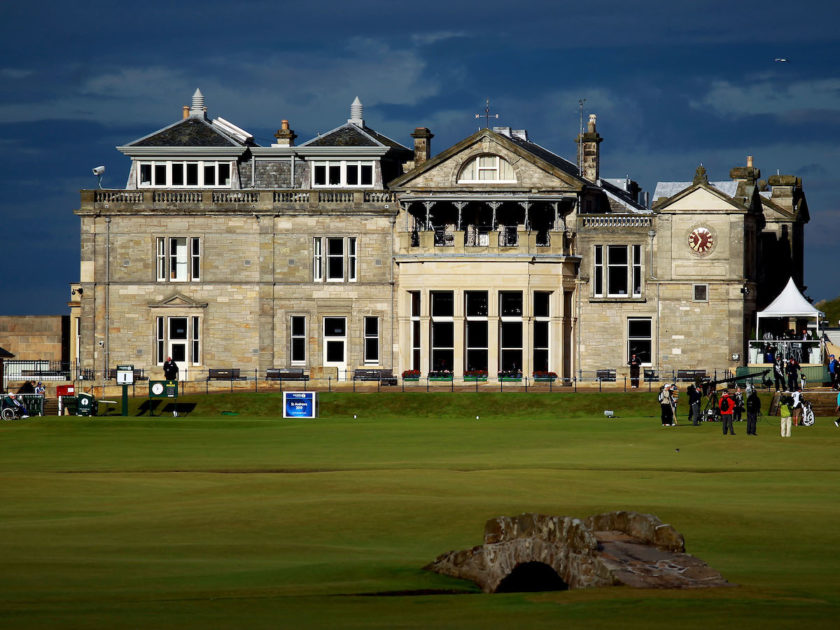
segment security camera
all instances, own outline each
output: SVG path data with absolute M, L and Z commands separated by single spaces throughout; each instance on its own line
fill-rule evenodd
M 92 169 L 93 174 L 96 176 L 100 176 L 104 174 L 105 170 L 105 166 L 101 165 Z
M 104 341 L 102 340 L 101 339 L 98 343 L 100 347 L 103 347 L 104 345 Z

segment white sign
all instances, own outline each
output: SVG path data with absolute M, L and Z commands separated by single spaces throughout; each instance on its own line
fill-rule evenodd
M 134 370 L 133 365 L 118 365 L 116 374 L 117 378 L 117 384 L 126 385 L 133 384 L 134 380 Z

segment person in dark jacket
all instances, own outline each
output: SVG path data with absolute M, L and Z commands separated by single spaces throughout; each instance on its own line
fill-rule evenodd
M 692 384 L 687 388 L 689 408 L 689 421 L 691 421 L 694 426 L 698 426 L 701 421 L 701 415 L 700 406 L 702 394 L 701 395 L 701 390 Z
M 638 388 L 639 384 L 640 368 L 642 364 L 641 360 L 635 353 L 631 355 L 630 362 L 629 360 L 628 364 L 630 368 L 631 388 Z
M 177 380 L 178 378 L 179 369 L 176 363 L 172 359 L 171 357 L 167 357 L 166 361 L 163 365 L 163 369 L 166 380 Z
M 773 368 L 773 372 L 775 384 L 775 391 L 781 391 L 785 389 L 785 364 L 781 355 L 777 355 L 775 361 Z
M 788 380 L 788 390 L 792 392 L 796 391 L 799 387 L 798 378 L 800 369 L 799 365 L 794 358 L 790 358 L 785 368 L 785 372 Z
M 761 410 L 761 402 L 756 390 L 752 388 L 746 400 L 747 421 L 747 435 L 757 435 L 756 431 L 757 423 L 757 417 Z

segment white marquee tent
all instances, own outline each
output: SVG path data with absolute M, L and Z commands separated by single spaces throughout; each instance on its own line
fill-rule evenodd
M 756 313 L 756 333 L 759 337 L 762 318 L 801 318 L 806 319 L 814 318 L 817 325 L 816 327 L 819 331 L 819 317 L 825 315 L 808 302 L 797 288 L 792 278 L 791 278 L 781 293 L 768 307 Z

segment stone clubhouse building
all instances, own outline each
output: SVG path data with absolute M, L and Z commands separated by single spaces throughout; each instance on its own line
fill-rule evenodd
M 525 131 L 501 127 L 482 129 L 432 157 L 430 130 L 415 128 L 410 148 L 369 128 L 357 98 L 345 123 L 300 144 L 285 120 L 270 146 L 259 146 L 250 133 L 221 118 L 210 118 L 199 90 L 175 123 L 117 148 L 132 160 L 125 189 L 81 191 L 81 267 L 72 310 L 73 356 L 78 368 L 96 373 L 127 363 L 156 375 L 168 355 L 180 365 L 181 378 L 202 379 L 212 368 L 236 368 L 261 377 L 270 369 L 303 370 L 312 377 L 346 378 L 359 369 L 453 373 L 456 379 L 473 372 L 554 372 L 564 379 L 591 377 L 597 370 L 614 369 L 625 375 L 630 354 L 637 353 L 648 369 L 730 369 L 744 364 L 756 310 L 771 302 L 791 277 L 802 288 L 803 228 L 809 216 L 799 177 L 775 174 L 764 181 L 752 163 L 733 168 L 727 181 L 710 181 L 702 166 L 685 182 L 659 182 L 651 199 L 632 179 L 605 179 L 600 172 L 601 141 L 594 114 L 576 141 L 576 158 L 570 161 L 537 144 Z

